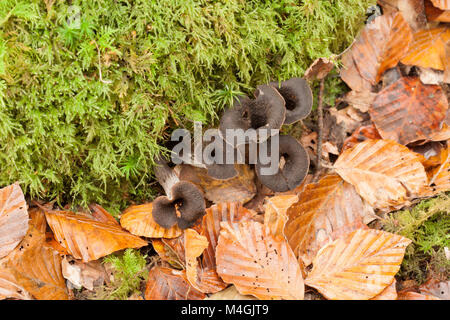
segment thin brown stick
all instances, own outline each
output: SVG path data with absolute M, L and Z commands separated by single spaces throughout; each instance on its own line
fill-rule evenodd
M 318 100 L 318 133 L 317 154 L 317 161 L 316 159 L 317 165 L 316 170 L 314 178 L 315 183 L 318 179 L 319 175 L 322 168 L 321 159 L 322 150 L 323 132 L 323 98 L 324 86 L 325 78 L 320 79 L 320 84 Z

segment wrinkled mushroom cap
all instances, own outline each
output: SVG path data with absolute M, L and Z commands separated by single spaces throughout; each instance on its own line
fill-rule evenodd
M 219 132 L 222 138 L 229 144 L 234 145 L 234 141 L 227 140 L 226 129 L 241 129 L 245 131 L 250 128 L 250 121 L 248 118 L 248 107 L 251 100 L 245 96 L 239 96 L 234 98 L 234 102 L 232 107 L 225 111 L 220 120 L 219 128 Z
M 178 223 L 178 226 L 182 229 L 188 228 L 194 225 L 196 221 L 204 215 L 205 211 L 205 201 L 202 192 L 192 183 L 185 181 L 181 181 L 172 186 L 172 200 L 165 196 L 158 197 L 153 203 L 153 207 L 152 211 L 153 217 L 156 223 L 165 228 L 169 228 Z M 180 214 L 180 217 L 177 216 L 177 209 Z
M 285 161 L 283 168 L 278 168 L 278 172 L 273 175 L 261 175 L 261 169 L 270 166 L 270 164 L 265 165 L 258 163 L 255 166 L 256 173 L 260 182 L 273 191 L 278 192 L 284 192 L 293 189 L 302 183 L 308 172 L 309 168 L 309 158 L 307 152 L 297 140 L 290 136 L 286 135 L 282 136 L 279 136 L 279 160 L 282 156 Z M 267 146 L 268 153 L 270 156 L 270 145 L 273 139 L 270 139 L 263 143 Z
M 306 118 L 310 113 L 312 108 L 313 102 L 313 97 L 311 89 L 307 81 L 301 78 L 293 78 L 286 81 L 280 83 L 276 82 L 271 82 L 270 85 L 277 89 L 286 102 L 286 114 L 284 124 L 291 124 L 302 119 Z

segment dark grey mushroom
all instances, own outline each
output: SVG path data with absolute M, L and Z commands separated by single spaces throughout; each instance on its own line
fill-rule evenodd
M 291 124 L 302 119 L 306 118 L 310 113 L 312 108 L 313 102 L 313 97 L 311 89 L 307 81 L 301 78 L 293 78 L 286 81 L 280 83 L 276 82 L 271 82 L 270 85 L 277 89 L 286 102 L 286 114 L 284 124 Z
M 265 174 L 263 169 L 268 169 L 271 165 L 270 163 L 266 164 L 262 164 L 260 160 L 255 166 L 256 173 L 260 182 L 273 191 L 278 192 L 284 192 L 293 189 L 302 183 L 308 172 L 309 166 L 309 158 L 307 152 L 299 142 L 291 136 L 285 135 L 282 136 L 278 136 L 279 140 L 278 159 L 284 159 L 278 163 L 280 163 L 275 173 L 269 175 Z M 275 137 L 273 137 L 259 146 L 262 147 L 267 151 L 268 156 L 271 156 L 271 144 L 275 141 Z

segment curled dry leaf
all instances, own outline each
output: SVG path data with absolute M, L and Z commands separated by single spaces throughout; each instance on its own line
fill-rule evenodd
M 203 300 L 258 300 L 254 297 L 249 295 L 244 295 L 240 294 L 234 285 L 229 286 L 229 287 L 206 298 Z
M 303 192 L 299 194 L 299 201 L 290 207 L 287 212 L 288 218 L 284 231 L 284 233 L 291 247 L 298 258 L 301 258 L 305 265 L 309 265 L 320 248 L 329 242 L 335 240 L 340 233 L 339 230 L 352 231 L 373 220 L 375 217 L 373 210 L 358 194 L 353 186 L 343 180 L 337 175 L 327 175 L 315 183 L 308 184 Z
M 391 285 L 390 285 L 384 289 L 381 293 L 370 299 L 371 300 L 397 300 L 396 281 L 395 279 L 394 279 Z
M 450 0 L 431 0 L 434 6 L 442 10 L 450 10 Z
M 440 299 L 432 295 L 428 295 L 417 293 L 418 292 L 409 291 L 403 292 L 405 291 L 399 291 L 398 294 L 397 300 L 440 300 Z
M 401 61 L 404 64 L 409 65 L 413 65 L 425 68 L 431 68 L 439 70 L 445 70 L 445 45 L 450 39 L 450 28 L 444 26 L 432 29 L 421 30 L 415 33 L 413 37 L 413 40 L 408 51 Z
M 287 221 L 288 220 L 287 211 L 290 207 L 298 201 L 298 195 L 279 195 L 266 199 L 266 208 L 264 216 L 264 225 L 270 230 L 271 234 L 275 237 L 284 237 L 284 228 Z
M 152 213 L 152 203 L 146 203 L 148 204 L 136 205 L 131 206 L 124 211 L 120 219 L 120 223 L 123 228 L 127 230 L 131 233 L 135 235 L 140 236 L 151 238 L 165 238 L 169 239 L 178 237 L 182 234 L 182 230 L 176 225 L 168 229 L 162 227 L 154 221 Z
M 153 267 L 149 273 L 145 293 L 145 300 L 200 300 L 204 299 L 205 295 L 190 285 L 186 277 L 185 270 L 181 271 L 163 267 Z
M 136 236 L 129 233 L 120 227 L 110 224 L 106 224 L 74 213 L 55 211 L 45 211 L 47 221 L 55 236 L 55 238 L 63 247 L 67 249 L 74 258 L 80 259 L 85 262 L 96 260 L 113 252 L 127 248 L 139 248 L 147 245 L 147 242 Z
M 68 258 L 65 256 L 62 261 L 62 271 L 64 278 L 70 282 L 74 288 L 78 289 L 85 288 L 92 291 L 94 287 L 102 285 L 106 279 L 108 279 L 106 272 L 103 266 L 100 261 L 92 261 L 88 263 L 83 263 L 72 258 Z
M 198 280 L 198 263 L 197 259 L 201 256 L 203 252 L 208 246 L 208 241 L 205 236 L 200 235 L 198 232 L 193 229 L 187 229 L 184 231 L 185 243 L 186 272 L 187 278 L 192 286 L 200 291 L 204 292 L 201 287 L 201 285 L 197 285 Z
M 351 148 L 344 151 L 337 160 L 334 166 L 337 173 L 346 181 L 355 186 L 357 192 L 372 206 L 376 208 L 383 209 L 394 207 L 399 207 L 405 204 L 410 197 L 416 197 L 422 194 L 427 187 L 428 179 L 423 166 L 419 155 L 411 151 L 407 148 L 391 140 L 374 140 L 370 139 L 358 144 Z
M 319 251 L 313 262 L 313 268 L 304 282 L 310 286 L 315 288 L 327 298 L 334 300 L 364 300 L 372 298 L 381 293 L 387 286 L 391 285 L 403 259 L 406 247 L 411 243 L 409 239 L 383 231 L 372 229 L 365 230 L 359 229 L 344 236 L 324 247 Z
M 350 79 L 358 76 L 355 71 L 359 73 L 359 77 L 361 77 L 372 85 L 376 85 L 379 81 L 382 74 L 388 69 L 396 66 L 407 50 L 412 39 L 412 32 L 409 26 L 401 14 L 397 12 L 380 16 L 376 18 L 363 29 L 350 50 L 344 54 L 352 57 L 343 60 L 344 66 L 341 72 L 341 77 L 353 90 L 360 91 L 366 91 L 351 85 L 354 81 Z M 355 64 L 356 68 L 353 69 L 345 63 Z
M 169 244 L 167 244 L 165 239 L 152 239 L 152 244 L 154 249 L 162 260 L 168 262 L 172 266 L 177 269 L 185 269 L 184 242 L 184 237 L 180 236 L 180 237 L 173 239 L 168 240 Z
M 436 297 L 442 300 L 450 300 L 450 280 L 448 281 L 440 281 L 436 279 L 431 279 L 428 281 L 419 288 L 420 292 L 421 293 L 427 295 L 431 295 Z
M 326 77 L 329 73 L 334 67 L 334 63 L 333 62 L 326 58 L 318 58 L 313 62 L 305 72 L 304 77 L 305 80 L 320 80 Z
M 450 142 L 446 149 L 441 150 L 441 158 L 443 159 L 442 164 L 431 170 L 429 175 L 430 177 L 430 185 L 434 194 L 450 190 Z
M 450 10 L 442 10 L 434 6 L 430 0 L 425 0 L 425 10 L 427 18 L 429 21 L 450 22 Z
M 427 21 L 424 8 L 423 0 L 378 0 L 378 4 L 382 6 L 384 13 L 388 13 L 394 11 L 400 11 L 405 19 L 411 27 L 415 30 L 420 29 L 426 27 Z
M 436 85 L 424 85 L 417 77 L 403 77 L 378 93 L 369 112 L 372 119 L 375 124 L 378 131 L 383 139 L 390 139 L 405 145 L 420 140 L 427 140 L 431 138 L 434 133 L 440 130 L 447 113 L 448 105 L 447 97 L 441 87 Z
M 230 224 L 223 221 L 216 253 L 217 265 L 217 272 L 225 282 L 234 284 L 240 293 L 244 295 L 252 295 L 260 299 L 304 299 L 304 285 L 301 271 L 295 256 L 286 241 L 274 238 L 263 224 L 252 221 L 243 221 L 238 224 Z
M 25 201 L 23 193 L 18 183 L 0 189 L 0 258 L 4 257 L 10 253 L 21 241 L 27 232 L 28 228 L 28 222 L 29 218 L 27 210 L 27 205 Z
M 195 167 L 188 165 L 180 165 L 177 168 L 181 180 L 189 181 L 199 186 L 204 192 L 207 199 L 215 203 L 237 201 L 245 203 L 251 200 L 256 194 L 256 186 L 254 182 L 255 172 L 247 165 L 235 165 L 235 168 L 238 173 L 236 177 L 226 180 L 218 180 L 209 176 L 206 169 Z
M 372 125 L 365 126 L 361 126 L 355 130 L 351 136 L 344 141 L 344 146 L 343 144 L 342 151 L 343 151 L 352 147 L 359 143 L 368 139 L 381 139 L 381 137 L 378 131 L 375 126 L 376 125 L 370 124 Z

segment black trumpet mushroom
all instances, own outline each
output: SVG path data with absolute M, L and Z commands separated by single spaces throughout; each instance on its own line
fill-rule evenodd
M 313 102 L 313 97 L 311 89 L 307 81 L 301 78 L 291 78 L 291 79 L 284 81 L 280 83 L 276 82 L 271 82 L 270 85 L 277 89 L 285 101 L 286 113 L 284 124 L 291 124 L 303 119 L 307 117 L 310 113 L 312 108 Z
M 278 136 L 279 140 L 278 158 L 280 166 L 276 169 L 276 173 L 268 175 L 264 174 L 263 170 L 268 169 L 272 163 L 264 164 L 258 158 L 258 162 L 255 166 L 257 176 L 260 182 L 273 191 L 278 192 L 284 192 L 293 189 L 302 183 L 308 172 L 309 166 L 309 158 L 308 154 L 301 144 L 294 138 L 288 135 Z M 259 146 L 267 149 L 267 155 L 271 158 L 271 145 L 275 139 L 272 137 Z
M 197 186 L 190 182 L 184 181 L 180 181 L 178 177 L 168 165 L 164 161 L 159 159 L 155 170 L 155 174 L 158 181 L 163 187 L 167 196 L 160 196 L 153 201 L 152 215 L 156 223 L 165 228 L 170 228 L 177 224 L 182 230 L 193 226 L 199 218 L 201 218 L 205 213 L 206 206 L 202 191 Z

